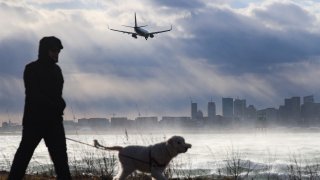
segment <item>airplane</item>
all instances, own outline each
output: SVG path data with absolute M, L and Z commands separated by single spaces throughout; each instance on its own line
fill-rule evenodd
M 135 25 L 134 27 L 125 25 L 122 25 L 126 27 L 134 28 L 134 31 L 136 32 L 131 32 L 125 31 L 114 29 L 109 28 L 109 25 L 108 28 L 110 30 L 124 33 L 131 34 L 133 38 L 137 39 L 137 37 L 138 35 L 144 37 L 147 41 L 148 37 L 153 38 L 155 33 L 156 34 L 170 31 L 172 30 L 172 26 L 171 24 L 171 28 L 166 30 L 151 32 L 148 32 L 148 31 L 142 28 L 142 27 L 146 27 L 147 25 L 142 26 L 138 26 L 136 16 L 136 12 L 135 15 Z

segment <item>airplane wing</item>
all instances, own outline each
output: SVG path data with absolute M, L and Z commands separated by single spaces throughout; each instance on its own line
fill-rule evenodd
M 118 32 L 127 33 L 128 34 L 137 35 L 137 33 L 125 31 L 120 30 L 112 29 L 109 28 L 109 30 L 115 31 Z
M 120 32 L 133 35 L 137 35 L 138 34 L 134 32 L 124 31 L 110 28 L 109 27 L 108 25 L 108 29 L 113 31 Z
M 171 28 L 166 30 L 159 31 L 153 32 L 149 32 L 149 34 L 156 34 L 170 31 L 172 30 L 172 26 L 171 24 Z

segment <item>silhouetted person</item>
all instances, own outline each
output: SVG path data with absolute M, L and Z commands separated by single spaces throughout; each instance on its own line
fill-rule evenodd
M 63 112 L 66 106 L 65 102 L 62 97 L 62 93 L 64 80 L 60 67 L 57 64 L 60 51 L 63 47 L 61 41 L 57 38 L 52 36 L 50 37 L 45 37 L 40 40 L 38 58 L 39 59 L 26 65 L 24 72 L 25 98 L 25 103 L 23 119 L 23 127 L 22 138 L 19 147 L 16 152 L 8 179 L 11 180 L 19 180 L 23 178 L 27 167 L 35 149 L 43 137 L 43 139 L 47 147 L 57 175 L 57 179 L 71 179 L 68 163 L 66 143 L 65 134 L 63 124 Z

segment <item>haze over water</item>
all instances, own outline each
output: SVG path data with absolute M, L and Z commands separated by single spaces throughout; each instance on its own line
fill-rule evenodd
M 289 173 L 288 168 L 290 164 L 294 164 L 295 159 L 302 167 L 309 165 L 315 165 L 320 163 L 320 132 L 299 132 L 295 133 L 291 132 L 260 132 L 259 131 L 247 133 L 222 133 L 224 132 L 205 134 L 199 134 L 183 133 L 174 135 L 181 135 L 185 138 L 187 142 L 192 144 L 192 148 L 185 154 L 180 155 L 174 159 L 173 163 L 178 164 L 181 169 L 204 170 L 205 174 L 218 174 L 219 169 L 222 170 L 226 167 L 226 162 L 233 158 L 240 159 L 244 166 L 249 166 L 259 174 L 266 173 L 285 174 Z M 88 135 L 67 135 L 67 137 L 91 144 L 93 144 L 93 140 L 97 139 L 102 145 L 109 146 L 119 145 L 123 146 L 130 145 L 151 145 L 169 138 L 172 134 L 130 134 L 130 131 L 128 137 L 124 134 Z M 0 137 L 1 156 L 0 161 L 0 170 L 9 170 L 8 162 L 11 162 L 21 137 L 18 135 L 4 135 Z M 101 159 L 102 151 L 94 148 L 67 140 L 69 160 L 82 159 L 88 152 Z M 34 171 L 30 167 L 45 165 L 51 163 L 46 147 L 42 141 L 36 150 L 29 166 L 29 172 Z M 268 165 L 269 169 L 265 169 Z M 112 154 L 116 152 L 109 152 Z

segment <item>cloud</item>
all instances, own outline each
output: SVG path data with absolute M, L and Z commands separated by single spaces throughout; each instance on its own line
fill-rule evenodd
M 172 1 L 168 0 L 164 0 L 160 1 L 155 1 L 156 4 L 162 6 L 164 6 L 168 8 L 186 9 L 196 9 L 201 8 L 206 5 L 200 1 L 196 0 L 191 0 L 187 1 L 181 0 Z
M 318 55 L 320 51 L 318 44 L 320 40 L 319 33 L 310 32 L 307 27 L 299 30 L 287 27 L 305 25 L 315 23 L 315 19 L 305 11 L 295 5 L 289 4 L 274 4 L 266 6 L 264 12 L 267 12 L 275 6 L 279 12 L 283 13 L 282 16 L 286 17 L 287 21 L 283 17 L 281 21 L 288 23 L 283 25 L 287 31 L 280 31 L 276 29 L 269 28 L 265 22 L 261 20 L 262 14 L 257 13 L 262 10 L 253 10 L 256 14 L 249 16 L 238 12 L 229 8 L 212 7 L 208 9 L 204 9 L 185 18 L 177 22 L 183 26 L 193 38 L 181 40 L 178 47 L 181 47 L 181 51 L 187 52 L 189 56 L 197 58 L 203 58 L 207 59 L 209 63 L 220 65 L 225 71 L 238 73 L 251 72 L 260 72 L 264 73 L 268 71 L 268 67 L 278 63 L 298 62 L 309 57 Z M 292 24 L 297 15 L 292 16 L 296 11 L 300 12 L 300 16 L 302 16 L 299 20 L 303 21 L 306 19 L 305 24 Z M 266 17 L 265 19 L 271 19 Z
M 3 17 L 0 21 L 7 28 L 0 30 L 0 72 L 1 82 L 7 84 L 0 89 L 0 107 L 5 110 L 9 103 L 15 114 L 21 114 L 20 108 L 23 104 L 22 72 L 25 64 L 37 58 L 38 41 L 44 36 L 54 35 L 60 38 L 64 46 L 59 63 L 64 73 L 65 81 L 64 96 L 69 104 L 65 117 L 72 118 L 71 107 L 78 116 L 110 116 L 114 113 L 125 116 L 137 116 L 137 108 L 146 115 L 189 115 L 190 97 L 202 107 L 212 98 L 217 104 L 218 112 L 221 111 L 221 96 L 246 98 L 248 104 L 255 104 L 260 108 L 279 105 L 284 97 L 310 94 L 317 91 L 319 86 L 316 80 L 320 49 L 318 45 L 320 40 L 319 33 L 314 30 L 319 24 L 316 12 L 296 3 L 276 2 L 258 3 L 251 0 L 251 4 L 243 3 L 236 5 L 234 0 L 228 4 L 224 2 L 209 3 L 205 1 L 180 2 L 162 1 L 101 1 L 98 5 L 90 1 L 82 1 L 74 7 L 75 1 L 53 1 L 44 4 L 38 1 L 0 3 L 0 14 L 4 17 L 10 16 L 10 20 Z M 107 30 L 107 25 L 118 28 L 123 24 L 133 25 L 133 12 L 137 12 L 138 24 L 149 24 L 148 29 L 160 29 L 173 23 L 173 31 L 159 35 L 146 41 L 142 38 L 134 39 L 128 35 Z M 64 2 L 70 5 L 64 7 Z
M 304 31 L 311 27 L 313 27 L 316 19 L 314 16 L 304 9 L 296 4 L 290 3 L 279 3 L 275 2 L 273 3 L 267 3 L 261 7 L 255 8 L 252 12 L 255 17 L 272 28 L 274 28 L 282 30 L 300 30 Z

